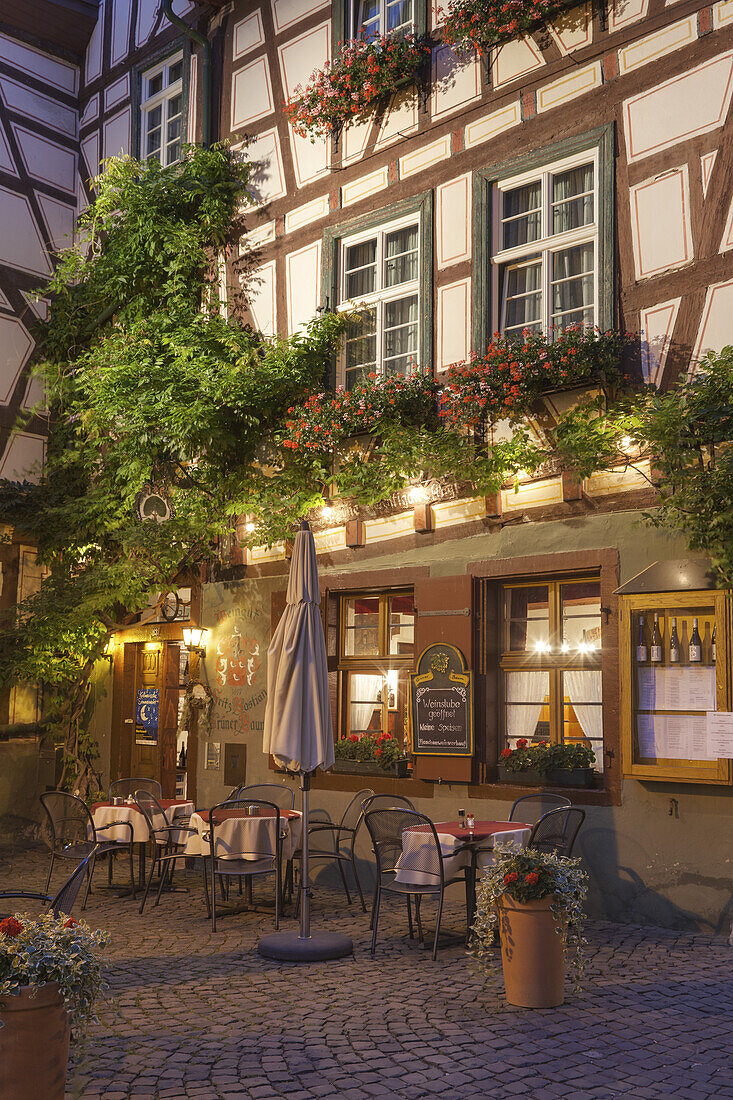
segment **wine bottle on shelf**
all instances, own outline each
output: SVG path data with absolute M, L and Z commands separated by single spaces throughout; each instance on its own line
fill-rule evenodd
M 659 630 L 658 613 L 655 613 L 653 627 L 650 650 L 650 659 L 652 663 L 662 663 L 662 649 L 661 638 Z
M 713 628 L 711 643 L 711 663 L 715 666 L 716 660 L 716 625 L 714 625 Z
M 689 644 L 689 663 L 698 663 L 702 661 L 702 640 L 698 628 L 698 619 L 693 617 L 693 629 Z
M 676 618 L 672 618 L 672 627 L 670 636 L 669 657 L 669 663 L 679 663 L 680 657 L 680 644 L 677 629 L 677 622 Z
M 636 655 L 637 663 L 645 663 L 648 659 L 648 649 L 645 638 L 644 621 L 644 616 L 639 614 L 639 624 L 638 641 L 636 649 Z

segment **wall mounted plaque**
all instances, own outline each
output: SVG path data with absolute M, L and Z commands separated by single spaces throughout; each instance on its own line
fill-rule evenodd
M 416 672 L 410 675 L 410 707 L 413 753 L 417 755 L 462 756 L 473 756 L 474 746 L 472 672 L 467 669 L 464 655 L 455 647 L 446 643 L 430 645 L 420 656 Z

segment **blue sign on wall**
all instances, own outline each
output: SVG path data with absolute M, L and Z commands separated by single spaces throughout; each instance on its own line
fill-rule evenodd
M 156 743 L 158 734 L 159 698 L 159 690 L 155 688 L 138 688 L 136 698 L 135 725 L 137 743 Z

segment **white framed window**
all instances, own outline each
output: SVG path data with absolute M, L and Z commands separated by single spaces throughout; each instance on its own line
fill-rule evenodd
M 353 16 L 352 37 L 361 37 L 369 40 L 400 31 L 407 32 L 415 29 L 415 14 L 414 9 L 416 0 L 355 0 L 352 10 Z
M 420 272 L 421 231 L 419 217 L 413 214 L 407 218 L 343 238 L 340 243 L 340 262 L 339 311 L 359 309 L 359 319 L 350 322 L 345 336 L 341 367 L 341 382 L 349 390 L 366 374 L 373 372 L 383 376 L 393 374 L 406 376 L 419 367 L 419 341 L 421 319 Z
M 141 110 L 141 160 L 156 159 L 163 166 L 174 164 L 180 159 L 182 139 L 183 101 L 183 55 L 181 51 L 142 73 Z
M 598 151 L 590 150 L 531 172 L 501 180 L 493 188 L 493 240 L 495 244 L 492 256 L 494 315 L 502 332 L 519 335 L 524 329 L 551 334 L 575 324 L 598 324 L 599 180 Z

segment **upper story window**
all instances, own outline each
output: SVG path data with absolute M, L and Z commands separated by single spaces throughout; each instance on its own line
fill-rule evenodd
M 590 151 L 496 183 L 493 190 L 493 239 L 495 245 L 492 257 L 495 309 L 500 330 L 519 335 L 524 329 L 551 334 L 577 324 L 593 325 L 598 323 L 599 218 L 598 179 L 598 150 Z
M 356 0 L 353 10 L 353 19 L 352 36 L 372 39 L 399 31 L 407 32 L 413 30 L 415 25 L 415 15 L 414 11 L 416 0 Z
M 361 318 L 349 324 L 344 343 L 342 374 L 345 386 L 350 389 L 366 374 L 374 372 L 380 375 L 408 375 L 419 366 L 419 338 L 421 318 L 420 266 L 421 235 L 419 218 L 414 215 L 407 219 L 343 238 L 340 245 L 340 265 L 339 310 L 359 308 Z
M 601 644 L 601 590 L 599 578 L 577 578 L 510 583 L 503 587 L 503 639 L 501 655 L 504 745 L 514 750 L 522 737 L 530 742 L 549 741 L 556 744 L 582 743 L 594 749 L 598 772 L 603 770 L 602 653 Z
M 142 73 L 141 110 L 141 159 L 156 159 L 163 167 L 176 163 L 181 155 L 183 111 L 183 53 L 178 53 Z

